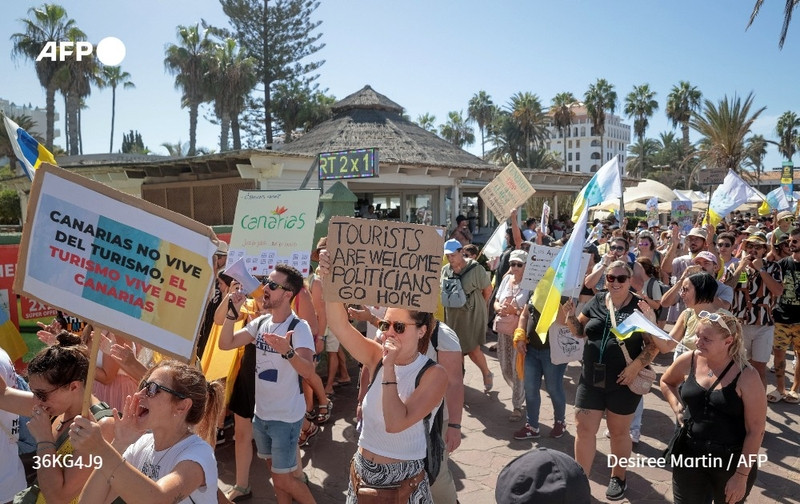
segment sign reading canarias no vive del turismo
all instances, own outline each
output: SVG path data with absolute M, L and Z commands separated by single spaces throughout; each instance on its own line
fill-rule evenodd
M 36 171 L 30 195 L 28 218 L 23 231 L 14 286 L 15 291 L 178 358 L 188 360 L 193 353 L 198 329 L 214 277 L 211 261 L 216 248 L 216 237 L 211 229 L 191 219 L 54 166 L 45 164 Z
M 314 233 L 319 197 L 319 190 L 265 191 L 239 191 L 226 268 L 243 258 L 250 276 L 267 275 L 274 270 L 275 265 L 282 263 L 293 266 L 306 276 L 310 273 L 310 255 Z

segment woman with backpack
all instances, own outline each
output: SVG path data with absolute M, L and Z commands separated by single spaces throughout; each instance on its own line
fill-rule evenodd
M 345 306 L 337 302 L 326 302 L 327 325 L 351 355 L 369 369 L 372 381 L 362 402 L 362 428 L 358 443 L 359 447 L 351 462 L 347 504 L 355 504 L 369 496 L 375 502 L 432 502 L 429 479 L 425 469 L 427 449 L 427 437 L 424 418 L 440 407 L 447 387 L 447 374 L 440 365 L 429 366 L 429 360 L 425 355 L 435 321 L 432 314 L 393 307 L 387 309 L 385 319 L 376 321 L 382 333 L 380 342 L 365 338 L 350 324 Z M 327 277 L 330 271 L 330 255 L 326 249 L 320 252 L 319 272 L 321 277 Z

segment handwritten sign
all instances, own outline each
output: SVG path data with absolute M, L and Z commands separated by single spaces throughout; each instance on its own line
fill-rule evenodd
M 512 162 L 507 165 L 492 181 L 480 191 L 479 195 L 498 220 L 502 222 L 507 219 L 512 209 L 523 204 L 535 193 L 534 189 L 516 165 Z
M 687 234 L 693 226 L 694 222 L 692 215 L 692 209 L 693 205 L 691 201 L 671 201 L 671 219 L 677 222 L 682 233 Z
M 338 301 L 349 303 L 405 308 L 435 313 L 439 302 L 440 290 L 439 280 L 442 263 L 444 236 L 443 228 L 415 224 L 340 217 L 333 217 L 329 223 L 327 245 L 331 255 L 331 273 L 324 283 L 324 296 L 326 301 Z
M 548 332 L 550 348 L 550 357 L 553 364 L 557 365 L 579 360 L 583 357 L 583 350 L 585 342 L 585 338 L 577 338 L 567 327 L 555 321 L 551 326 Z
M 36 173 L 31 192 L 28 217 L 20 245 L 20 254 L 14 286 L 15 291 L 136 340 L 172 356 L 188 360 L 193 353 L 196 335 L 214 277 L 212 257 L 216 249 L 216 238 L 210 228 L 188 218 L 53 166 L 44 164 Z
M 521 283 L 521 288 L 533 291 L 555 259 L 561 249 L 556 247 L 550 247 L 542 245 L 532 245 L 530 249 L 526 266 Z M 561 293 L 565 296 L 575 297 L 579 291 L 580 284 L 573 286 L 565 286 L 565 290 Z M 585 271 L 587 270 L 591 254 L 583 253 L 581 259 L 580 271 Z M 581 275 L 579 280 L 581 283 L 586 275 Z
M 310 271 L 310 259 L 319 198 L 319 190 L 301 190 L 297 191 L 239 191 L 226 266 L 227 269 L 242 258 L 248 272 L 251 276 L 265 276 L 274 270 L 276 264 L 287 264 L 295 268 L 307 277 Z
M 379 174 L 378 153 L 378 149 L 374 148 L 359 149 L 336 152 L 320 153 L 318 156 L 318 174 L 320 180 L 332 180 L 356 178 L 364 178 L 377 177 Z

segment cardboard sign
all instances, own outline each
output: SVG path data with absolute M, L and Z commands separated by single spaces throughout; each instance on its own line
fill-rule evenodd
M 266 276 L 280 263 L 287 264 L 297 269 L 305 277 L 310 273 L 310 254 L 313 240 L 319 197 L 319 190 L 301 190 L 297 191 L 239 191 L 226 266 L 228 269 L 241 258 L 251 276 Z
M 692 207 L 693 205 L 691 201 L 671 201 L 672 208 L 671 211 L 671 219 L 677 222 L 682 233 L 686 234 L 690 231 L 694 224 L 694 220 L 692 214 Z
M 520 207 L 524 203 L 535 193 L 534 189 L 516 165 L 512 162 L 507 165 L 492 181 L 478 193 L 481 198 L 499 221 L 505 221 L 509 216 L 512 209 Z
M 585 338 L 576 338 L 573 334 L 565 325 L 557 322 L 553 323 L 548 332 L 551 362 L 555 365 L 563 364 L 574 361 L 580 360 L 583 356 L 583 350 L 585 343 Z
M 532 245 L 529 252 L 526 266 L 521 283 L 521 288 L 533 291 L 555 259 L 561 249 L 557 247 L 550 247 L 542 245 Z M 577 296 L 580 289 L 580 285 L 574 286 L 566 286 L 562 294 L 565 296 Z M 590 254 L 586 253 L 582 253 L 581 258 L 581 271 L 586 271 L 590 260 Z M 578 279 L 582 282 L 585 276 L 585 274 Z
M 197 333 L 214 277 L 212 257 L 217 248 L 215 235 L 211 229 L 191 219 L 51 165 L 44 165 L 37 170 L 31 190 L 28 215 L 22 238 L 14 286 L 15 291 L 52 307 L 57 308 L 180 359 L 188 360 L 193 353 Z
M 438 306 L 440 294 L 439 278 L 441 272 L 445 229 L 426 225 L 341 217 L 333 217 L 328 225 L 327 246 L 331 256 L 331 272 L 324 282 L 324 296 L 326 301 L 338 301 L 347 303 L 395 307 L 434 313 Z

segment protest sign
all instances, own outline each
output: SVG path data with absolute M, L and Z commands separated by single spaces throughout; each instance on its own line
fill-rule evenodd
M 507 165 L 495 178 L 480 191 L 479 195 L 498 220 L 502 222 L 508 218 L 512 209 L 518 207 L 524 203 L 535 193 L 534 189 L 516 165 L 512 162 Z
M 217 248 L 213 231 L 196 221 L 51 165 L 43 165 L 37 171 L 31 188 L 28 216 L 22 237 L 14 287 L 15 291 L 157 349 L 176 358 L 188 360 L 193 353 L 197 333 L 214 277 L 212 257 Z
M 550 213 L 550 207 L 546 201 L 543 206 L 540 224 L 540 228 L 541 232 L 545 234 L 549 234 L 548 225 Z
M 429 312 L 436 312 L 439 301 L 440 287 L 439 281 L 442 263 L 444 236 L 444 228 L 424 225 L 343 217 L 333 217 L 329 223 L 327 245 L 331 258 L 331 271 L 324 283 L 324 296 L 326 301 L 338 301 L 348 303 L 404 308 Z
M 585 342 L 585 338 L 577 338 L 565 325 L 555 322 L 551 326 L 548 332 L 551 357 L 551 362 L 555 365 L 563 364 L 574 361 L 580 360 L 583 356 L 583 350 Z
M 520 286 L 521 288 L 533 291 L 539 282 L 543 277 L 548 268 L 553 262 L 561 249 L 557 247 L 550 247 L 542 245 L 532 245 L 529 252 L 526 266 Z M 590 256 L 588 253 L 582 253 L 581 260 L 580 271 L 585 271 L 588 267 Z M 572 294 L 573 290 L 579 286 L 566 286 L 563 295 L 568 296 L 575 296 L 578 294 Z M 583 281 L 585 275 L 581 275 L 579 281 Z
M 694 225 L 692 215 L 692 201 L 672 201 L 671 218 L 672 220 L 677 222 L 680 230 L 683 234 L 687 234 L 691 230 Z
M 297 269 L 305 277 L 310 273 L 310 253 L 313 246 L 313 240 L 319 197 L 319 190 L 277 191 L 248 191 L 239 191 L 226 266 L 226 269 L 242 258 L 250 276 L 267 276 L 274 268 L 276 264 L 287 264 Z
M 659 225 L 658 204 L 657 198 L 653 197 L 647 201 L 646 205 L 647 221 L 648 227 L 654 227 Z

